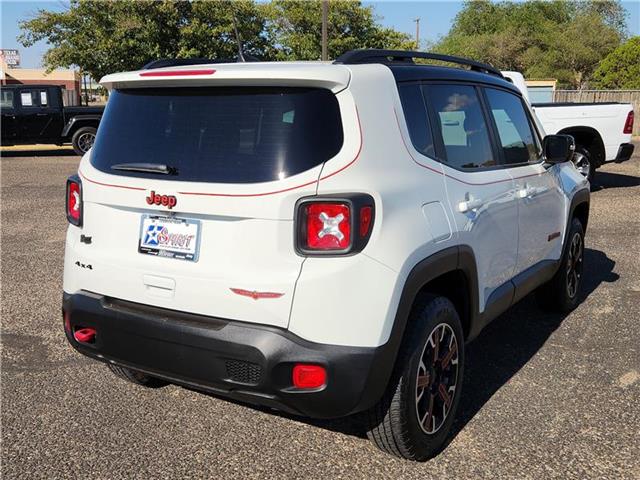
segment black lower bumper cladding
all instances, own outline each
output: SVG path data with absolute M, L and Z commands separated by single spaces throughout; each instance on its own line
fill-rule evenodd
M 631 143 L 625 143 L 621 144 L 617 153 L 615 160 L 616 163 L 620 163 L 626 161 L 630 159 L 633 153 L 634 149 L 634 145 Z
M 63 295 L 63 309 L 66 319 L 66 337 L 76 350 L 94 359 L 136 369 L 169 381 L 240 401 L 274 408 L 291 413 L 317 418 L 332 418 L 344 416 L 369 408 L 381 397 L 388 380 L 393 360 L 390 349 L 385 345 L 375 348 L 335 346 L 309 342 L 283 329 L 179 312 L 110 298 L 88 292 Z M 327 384 L 317 390 L 300 390 L 292 386 L 292 370 L 296 362 L 323 365 L 327 372 Z M 83 328 L 95 329 L 94 343 L 79 343 L 71 333 Z

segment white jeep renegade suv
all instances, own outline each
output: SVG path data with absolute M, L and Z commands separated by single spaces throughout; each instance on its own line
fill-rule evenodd
M 230 398 L 319 419 L 363 413 L 371 440 L 388 453 L 415 460 L 428 459 L 445 445 L 462 391 L 465 346 L 490 321 L 536 288 L 547 306 L 566 311 L 577 306 L 583 268 L 583 241 L 589 213 L 589 185 L 572 164 L 573 142 L 570 136 L 544 136 L 520 92 L 493 67 L 464 59 L 417 52 L 361 50 L 346 53 L 333 63 L 238 63 L 154 62 L 140 71 L 107 75 L 101 82 L 111 93 L 94 145 L 67 184 L 67 216 L 70 223 L 66 240 L 63 311 L 66 337 L 79 352 L 107 363 L 117 375 L 149 388 L 175 382 Z M 413 63 L 415 57 L 455 63 L 469 68 L 453 68 Z

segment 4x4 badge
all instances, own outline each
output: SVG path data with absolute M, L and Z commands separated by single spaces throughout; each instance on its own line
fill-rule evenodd
M 177 197 L 170 195 L 164 195 L 156 194 L 155 191 L 151 191 L 148 197 L 146 197 L 146 202 L 150 205 L 160 205 L 165 206 L 169 209 L 173 208 L 177 203 Z

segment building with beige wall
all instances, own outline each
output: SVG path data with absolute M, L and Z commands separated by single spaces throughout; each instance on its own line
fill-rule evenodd
M 557 79 L 530 79 L 525 81 L 528 91 L 531 103 L 546 103 L 554 101 L 554 95 L 557 85 Z
M 73 100 L 69 103 L 77 104 L 80 97 L 80 75 L 77 71 L 60 69 L 47 72 L 43 69 L 10 68 L 3 60 L 0 63 L 0 85 L 19 84 L 29 85 L 40 84 L 58 85 L 68 92 L 63 96 L 68 100 Z M 70 97 L 76 97 L 74 100 Z

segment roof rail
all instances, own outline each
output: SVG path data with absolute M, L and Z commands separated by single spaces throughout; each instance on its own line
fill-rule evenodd
M 197 65 L 206 64 L 227 63 L 244 62 L 242 61 L 255 62 L 261 61 L 259 59 L 248 54 L 243 53 L 244 60 L 228 59 L 189 58 L 169 59 L 160 59 L 151 61 L 143 66 L 141 70 L 147 70 L 177 66 Z
M 434 53 L 415 51 L 376 49 L 359 49 L 348 51 L 337 58 L 333 63 L 340 64 L 382 63 L 387 64 L 391 63 L 411 65 L 416 65 L 413 60 L 415 58 L 420 58 L 440 61 L 468 66 L 474 71 L 495 75 L 504 78 L 501 71 L 491 65 L 460 57 Z

